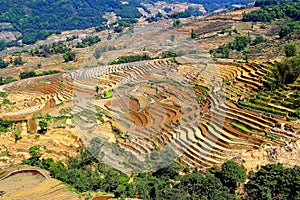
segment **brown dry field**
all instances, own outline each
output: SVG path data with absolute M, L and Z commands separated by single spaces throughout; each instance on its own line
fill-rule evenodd
M 50 177 L 47 171 L 35 167 L 21 166 L 13 167 L 8 169 L 0 170 L 0 190 L 3 194 L 1 195 L 1 199 L 5 200 L 9 200 L 14 199 L 14 200 L 21 199 L 40 199 L 41 197 L 46 200 L 52 200 L 57 199 L 61 200 L 82 199 L 80 196 L 69 191 L 63 183 L 57 180 Z

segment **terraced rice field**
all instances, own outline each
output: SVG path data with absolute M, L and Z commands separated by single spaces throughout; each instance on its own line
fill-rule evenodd
M 16 119 L 27 119 L 34 114 L 41 111 L 45 112 L 60 109 L 59 105 L 63 102 L 73 102 L 72 108 L 73 120 L 81 136 L 82 143 L 90 149 L 95 156 L 116 168 L 126 172 L 158 169 L 177 159 L 184 164 L 202 169 L 221 164 L 224 160 L 233 158 L 243 152 L 264 148 L 264 145 L 283 146 L 287 140 L 294 140 L 299 137 L 299 124 L 290 122 L 291 129 L 277 126 L 286 122 L 284 118 L 279 116 L 258 112 L 254 109 L 246 109 L 238 103 L 248 98 L 264 87 L 266 81 L 264 77 L 268 70 L 265 63 L 239 63 L 230 61 L 208 62 L 196 62 L 192 59 L 181 57 L 175 62 L 171 59 L 162 59 L 77 70 L 57 75 L 28 79 L 5 85 L 0 89 L 10 94 L 7 98 L 16 103 L 1 109 L 1 118 Z M 104 91 L 112 91 L 112 98 L 103 98 Z M 292 108 L 276 108 L 290 112 Z
M 6 170 L 0 170 L 0 193 L 1 199 L 5 200 L 14 199 L 40 199 L 41 197 L 46 200 L 47 199 L 58 199 L 67 200 L 76 199 L 80 199 L 79 195 L 69 192 L 65 186 L 59 181 L 51 178 L 45 171 L 37 168 L 30 167 L 24 167 L 20 166 L 19 169 L 13 168 Z

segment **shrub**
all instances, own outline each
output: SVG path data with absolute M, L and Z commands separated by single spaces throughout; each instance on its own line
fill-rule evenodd
M 14 58 L 13 62 L 15 66 L 16 65 L 23 65 L 23 61 L 21 56 L 19 55 L 18 57 Z
M 74 61 L 76 60 L 76 56 L 75 52 L 71 51 L 67 51 L 67 52 L 63 54 L 63 57 L 65 62 Z
M 284 49 L 286 57 L 296 56 L 297 52 L 297 50 L 295 44 L 288 44 L 284 46 Z
M 232 190 L 234 192 L 237 186 L 237 183 L 244 183 L 246 179 L 246 172 L 245 168 L 241 166 L 235 162 L 231 160 L 227 160 L 229 161 L 225 161 L 222 165 L 221 176 L 221 180 L 225 186 L 226 186 Z
M 281 84 L 289 84 L 294 82 L 299 77 L 300 73 L 300 56 L 293 56 L 288 58 L 287 58 L 280 62 L 276 63 L 276 68 L 274 71 L 275 78 L 276 78 L 278 83 Z

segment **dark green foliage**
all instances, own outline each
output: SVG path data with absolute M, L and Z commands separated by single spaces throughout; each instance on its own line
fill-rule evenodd
M 142 15 L 137 8 L 139 7 L 143 8 L 146 12 L 151 13 L 141 2 L 146 3 L 152 3 L 157 1 L 155 0 L 129 0 L 127 4 L 122 4 L 121 1 L 115 0 L 104 0 L 100 1 L 92 0 L 71 0 L 59 1 L 27 0 L 13 1 L 15 0 L 10 0 L 3 2 L 0 6 L 0 21 L 9 22 L 13 24 L 13 30 L 19 30 L 22 34 L 21 38 L 24 44 L 32 44 L 39 40 L 45 39 L 52 34 L 59 34 L 64 30 L 83 29 L 95 26 L 97 26 L 97 32 L 108 28 L 105 24 L 107 20 L 102 17 L 106 12 L 110 12 L 114 11 L 122 20 L 127 19 L 132 21 L 142 16 Z M 232 4 L 239 4 L 246 5 L 252 0 L 234 0 L 226 1 L 218 0 L 211 2 L 204 0 L 189 0 L 190 3 L 202 4 L 208 12 L 224 7 L 228 9 L 232 8 Z M 169 15 L 172 18 L 176 18 L 203 15 L 203 13 L 196 7 L 189 7 L 183 12 L 176 12 Z M 17 45 L 16 41 L 6 42 L 2 41 L 0 44 L 0 51 L 8 47 Z M 153 18 L 149 18 L 148 21 L 155 21 L 163 16 L 160 12 Z M 125 27 L 121 25 L 114 28 L 118 33 Z M 187 2 L 183 0 L 173 1 L 175 0 L 167 0 L 168 3 Z M 164 8 L 168 12 L 172 11 L 170 9 L 166 8 Z
M 6 68 L 9 64 L 10 63 L 8 63 L 2 60 L 4 59 L 0 58 L 0 69 Z
M 66 165 L 60 162 L 54 162 L 53 159 L 40 159 L 41 155 L 41 151 L 39 146 L 30 147 L 29 152 L 32 156 L 27 160 L 23 160 L 22 163 L 34 166 L 38 166 L 42 168 L 50 171 L 50 175 L 55 178 L 60 180 L 72 186 L 80 192 L 102 190 L 100 191 L 112 192 L 118 188 L 119 182 L 119 178 L 126 176 L 124 174 L 99 163 L 88 151 L 81 149 L 79 151 L 79 155 L 73 158 L 69 158 Z M 101 176 L 105 176 L 105 182 L 104 180 Z
M 297 52 L 296 45 L 294 44 L 288 44 L 284 46 L 284 49 L 286 57 L 296 56 Z
M 25 160 L 22 161 L 23 164 L 25 164 L 33 166 L 40 166 L 40 158 L 42 155 L 41 151 L 40 146 L 36 145 L 34 146 L 33 146 L 29 148 L 29 152 L 31 156 L 29 159 Z
M 276 0 L 258 0 L 260 1 L 255 1 L 255 2 L 254 6 L 259 7 L 263 7 L 273 5 L 278 5 L 280 1 Z
M 176 163 L 172 163 L 172 164 L 166 167 L 160 169 L 153 173 L 154 176 L 158 178 L 167 180 L 171 179 L 175 180 L 179 174 L 179 171 L 182 170 L 182 166 L 180 166 L 180 165 Z
M 229 58 L 230 50 L 230 48 L 229 44 L 225 44 L 220 46 L 215 50 L 210 50 L 210 53 L 214 55 L 215 54 L 217 53 L 222 55 L 220 56 L 223 58 Z
M 292 21 L 290 22 L 286 20 L 282 23 L 281 28 L 279 34 L 280 38 L 283 38 L 289 35 L 290 34 L 300 30 L 300 22 L 298 21 Z
M 13 82 L 18 80 L 12 77 L 8 77 L 4 79 L 1 75 L 0 77 L 0 85 L 2 85 L 7 84 Z
M 13 125 L 13 121 L 8 120 L 4 119 L 4 120 L 0 118 L 0 132 L 5 132 L 9 131 L 9 130 L 12 126 Z
M 238 183 L 244 183 L 246 179 L 246 172 L 244 168 L 233 161 L 232 160 L 228 160 L 222 164 L 221 179 L 224 185 L 231 189 L 233 191 L 235 191 L 237 184 Z
M 178 27 L 181 23 L 180 19 L 175 19 L 173 22 L 173 26 L 176 27 Z
M 266 42 L 267 40 L 263 38 L 263 37 L 259 35 L 260 36 L 256 36 L 256 37 L 251 43 L 251 45 L 256 45 L 260 43 Z
M 41 150 L 39 146 L 34 146 L 29 149 L 31 157 L 22 163 L 37 166 L 49 170 L 52 177 L 69 184 L 80 192 L 91 191 L 103 191 L 113 193 L 117 198 L 161 199 L 196 200 L 200 199 L 223 200 L 230 200 L 238 199 L 234 192 L 235 184 L 245 182 L 245 169 L 232 161 L 226 161 L 222 166 L 221 173 L 216 167 L 212 169 L 213 173 L 204 175 L 196 171 L 192 173 L 188 172 L 184 175 L 178 174 L 184 168 L 176 163 L 152 173 L 145 173 L 135 174 L 133 182 L 128 183 L 130 177 L 103 164 L 97 160 L 85 149 L 79 149 L 77 157 L 69 158 L 66 165 L 61 162 L 54 162 L 52 158 L 45 159 L 41 159 Z M 300 197 L 300 167 L 288 168 L 283 168 L 282 165 L 266 165 L 260 169 L 257 173 L 252 173 L 249 178 L 250 180 L 245 186 L 245 190 L 248 195 L 248 199 L 296 199 Z
M 64 61 L 67 62 L 72 61 L 76 61 L 76 56 L 75 52 L 74 52 L 70 50 L 68 51 L 67 52 L 63 54 Z
M 0 97 L 7 97 L 7 93 L 3 92 L 0 92 Z
M 289 1 L 273 2 L 275 1 L 264 1 L 264 6 L 262 6 L 262 9 L 253 11 L 249 13 L 245 13 L 243 16 L 243 21 L 262 22 L 269 22 L 275 19 L 287 18 L 287 17 L 292 19 L 296 21 L 299 20 L 300 13 L 299 12 L 300 2 L 298 1 L 293 2 Z M 265 3 L 268 2 L 270 3 Z
M 39 129 L 38 133 L 43 134 L 45 134 L 48 128 L 48 123 L 44 120 L 40 121 L 39 121 L 38 125 L 40 126 L 40 131 Z
M 300 23 L 299 25 L 300 15 L 300 2 L 298 1 L 280 1 L 268 0 L 266 1 L 260 1 L 255 3 L 256 6 L 262 6 L 262 9 L 253 11 L 249 13 L 245 13 L 243 16 L 243 21 L 262 22 L 270 22 L 276 19 L 291 19 L 289 20 L 284 20 L 279 34 L 280 38 L 282 38 L 286 36 L 295 31 L 300 29 Z
M 230 42 L 226 44 L 224 44 L 220 46 L 216 49 L 214 50 L 210 50 L 210 53 L 213 54 L 221 54 L 221 57 L 224 58 L 228 58 L 231 50 L 242 51 L 247 47 L 247 45 L 251 43 L 251 41 L 250 37 L 244 36 L 237 36 L 233 42 Z
M 231 45 L 231 49 L 236 49 L 234 50 L 240 51 L 244 50 L 247 46 L 247 44 L 251 42 L 251 39 L 249 37 L 245 36 L 238 36 L 238 38 L 237 36 Z
M 15 65 L 23 65 L 23 61 L 21 56 L 19 55 L 18 57 L 14 58 L 13 63 Z
M 162 53 L 162 58 L 167 58 L 176 57 L 179 55 L 174 51 L 165 51 L 163 52 Z
M 15 131 L 13 134 L 15 141 L 16 142 L 22 139 L 21 134 L 20 136 L 20 131 Z
M 43 71 L 42 73 L 36 73 L 33 69 L 28 71 L 22 72 L 21 72 L 19 76 L 21 78 L 19 79 L 32 78 L 30 77 L 44 76 L 52 74 L 62 73 L 60 72 L 62 71 L 56 70 Z
M 291 57 L 283 59 L 281 62 L 276 63 L 276 67 L 273 73 L 277 81 L 277 83 L 282 84 L 286 84 L 293 83 L 299 77 L 300 73 L 300 56 L 293 56 Z
M 191 38 L 194 39 L 198 36 L 197 35 L 194 29 L 191 29 Z
M 59 43 L 54 43 L 50 45 L 42 45 L 30 51 L 30 53 L 33 57 L 35 55 L 39 56 L 46 57 L 51 54 L 56 54 L 60 53 L 62 54 L 67 52 L 70 51 L 70 48 L 66 47 L 62 42 L 57 42 Z
M 187 18 L 193 16 L 199 16 L 204 14 L 198 9 L 200 8 L 188 7 L 189 8 L 184 11 L 180 12 L 175 12 L 171 14 L 168 15 L 169 17 L 174 19 L 181 18 Z
M 5 42 L 4 40 L 0 40 L 0 51 L 1 51 L 5 49 L 8 47 L 16 46 L 15 42 L 17 41 L 15 41 Z
M 159 12 L 154 16 L 149 17 L 145 20 L 147 21 L 151 23 L 151 22 L 155 22 L 162 18 L 163 16 L 161 12 Z
M 61 73 L 61 71 L 57 70 L 47 70 L 49 71 L 44 71 L 41 73 L 36 75 L 38 76 L 42 76 L 54 74 Z
M 31 71 L 25 71 L 20 73 L 19 77 L 20 79 L 24 79 L 32 77 L 36 77 L 37 75 L 37 73 L 33 70 L 29 70 Z
M 198 7 L 188 7 L 188 8 L 185 12 L 190 14 L 192 16 L 199 16 L 203 15 L 203 12 L 200 11 Z
M 54 33 L 58 34 L 64 30 L 83 29 L 95 26 L 107 21 L 103 17 L 104 13 L 115 11 L 117 15 L 123 18 L 136 18 L 141 16 L 137 9 L 138 6 L 140 6 L 139 1 L 131 0 L 128 5 L 116 0 L 103 0 L 99 1 L 91 0 L 73 0 L 57 1 L 49 0 L 51 1 L 35 0 L 21 0 L 19 1 L 9 0 L 1 3 L 0 10 L 0 20 L 3 21 L 12 23 L 14 28 L 22 33 L 22 39 L 24 44 L 31 44 L 37 41 L 45 38 Z M 2 50 L 0 44 L 0 50 Z
M 78 42 L 76 46 L 76 48 L 84 48 L 90 46 L 91 46 L 96 43 L 100 42 L 101 40 L 98 36 L 92 37 L 93 36 L 89 36 L 87 37 L 82 39 L 82 42 Z
M 203 199 L 220 200 L 224 200 L 235 199 L 235 195 L 230 193 L 229 189 L 223 185 L 219 179 L 209 174 L 205 176 L 204 176 L 200 173 L 194 173 L 192 174 L 188 174 L 184 176 L 180 179 L 180 184 L 177 185 L 176 188 L 180 189 L 183 194 L 185 194 L 186 197 L 190 199 Z
M 142 16 L 140 12 L 139 13 L 136 7 L 129 4 L 130 5 L 123 4 L 125 5 L 119 6 L 119 8 L 114 10 L 116 13 L 116 15 L 121 17 L 122 18 L 140 18 Z
M 175 12 L 169 15 L 169 17 L 175 19 L 182 18 L 186 18 L 191 17 L 191 14 L 187 12 L 183 11 L 184 12 Z
M 272 164 L 268 164 L 260 168 L 258 172 L 249 177 L 249 182 L 245 186 L 245 191 L 247 192 L 249 200 L 255 199 L 258 200 L 287 199 L 285 200 L 300 199 L 300 169 L 297 165 L 293 168 L 286 168 L 279 164 L 277 165 Z
M 141 55 L 137 55 L 121 56 L 116 59 L 118 60 L 114 60 L 109 63 L 111 64 L 115 64 L 126 63 L 133 62 L 137 61 L 148 60 L 152 59 L 149 55 L 145 54 Z
M 54 70 L 44 71 L 41 73 L 37 73 L 33 70 L 28 70 L 30 71 L 25 71 L 20 73 L 19 77 L 20 79 L 24 79 L 33 77 L 42 76 L 54 74 L 59 73 L 60 73 L 62 72 L 58 70 Z

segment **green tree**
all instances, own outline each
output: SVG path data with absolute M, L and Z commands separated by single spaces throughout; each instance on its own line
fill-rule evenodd
M 221 175 L 221 180 L 225 186 L 226 186 L 232 190 L 234 192 L 237 186 L 237 183 L 244 183 L 246 179 L 246 172 L 244 168 L 235 162 L 231 160 L 228 160 L 222 164 Z
M 191 38 L 194 39 L 198 36 L 197 35 L 194 29 L 191 29 Z
M 220 200 L 224 200 L 235 199 L 235 195 L 234 194 L 230 194 L 230 192 L 228 188 L 223 186 L 223 185 L 219 179 L 209 174 L 205 175 L 204 177 L 201 173 L 195 172 L 194 173 L 183 176 L 180 180 L 180 184 L 175 187 L 179 189 L 191 199 L 201 199 Z
M 65 62 L 74 61 L 76 60 L 76 56 L 75 52 L 74 52 L 70 50 L 68 51 L 67 52 L 63 54 L 63 57 Z
M 177 163 L 175 163 L 175 162 L 167 166 L 160 169 L 153 173 L 153 175 L 159 178 L 168 180 L 171 179 L 176 179 L 179 174 L 179 172 L 183 167 Z
M 286 57 L 289 57 L 296 56 L 297 52 L 296 45 L 294 44 L 290 44 L 292 43 L 285 45 L 284 48 L 285 53 Z
M 293 56 L 291 57 L 283 59 L 281 62 L 276 63 L 275 67 L 276 67 L 274 71 L 273 72 L 278 84 L 289 84 L 294 82 L 299 77 L 300 73 L 300 56 Z
M 2 60 L 4 59 L 0 58 L 0 69 L 6 68 L 8 65 L 8 63 Z
M 41 151 L 40 146 L 36 145 L 35 146 L 31 146 L 29 149 L 29 152 L 31 156 L 28 160 L 23 160 L 22 162 L 23 164 L 27 164 L 33 166 L 39 166 L 40 164 L 40 160 L 39 160 L 42 155 Z
M 48 123 L 44 120 L 40 121 L 39 121 L 38 125 L 40 126 L 40 131 L 39 129 L 38 133 L 45 134 L 46 130 L 47 132 L 48 127 Z
M 36 77 L 37 75 L 37 73 L 32 69 L 33 70 L 25 71 L 20 73 L 19 76 L 20 79 L 24 79 L 32 77 Z
M 267 40 L 262 37 L 262 36 L 258 35 L 260 36 L 256 36 L 256 38 L 252 41 L 251 45 L 255 45 L 266 41 Z
M 267 164 L 269 165 L 262 166 L 259 171 L 249 176 L 249 182 L 245 186 L 245 191 L 249 197 L 246 199 L 253 200 L 262 200 L 285 199 L 300 199 L 300 167 L 296 166 L 292 168 L 286 168 L 279 164 Z
M 181 22 L 181 20 L 179 19 L 175 19 L 173 22 L 173 26 L 176 27 L 180 26 Z
M 15 66 L 16 65 L 23 65 L 23 61 L 21 56 L 19 55 L 18 57 L 14 58 L 13 62 Z

